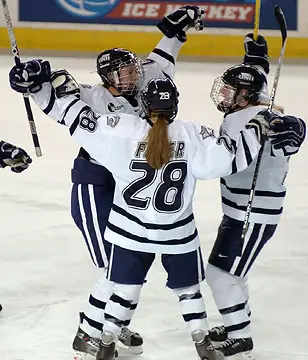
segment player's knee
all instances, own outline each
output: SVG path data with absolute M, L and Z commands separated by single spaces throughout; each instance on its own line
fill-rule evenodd
M 180 298 L 184 295 L 186 295 L 191 296 L 195 294 L 200 293 L 200 284 L 195 284 L 197 285 L 188 286 L 190 287 L 185 287 L 181 288 L 173 289 L 174 293 Z
M 226 271 L 218 267 L 208 263 L 206 267 L 205 275 L 207 283 L 212 290 L 213 291 L 218 290 L 224 287 L 228 284 L 229 285 L 235 284 L 237 283 L 236 278 L 235 276 L 230 274 Z
M 118 283 L 117 282 L 114 286 L 113 294 L 120 298 L 124 300 L 133 302 L 137 302 L 140 296 L 142 285 L 121 284 Z

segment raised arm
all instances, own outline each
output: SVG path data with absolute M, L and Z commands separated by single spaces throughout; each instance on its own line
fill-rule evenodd
M 175 65 L 178 54 L 182 46 L 187 40 L 186 31 L 191 28 L 195 28 L 198 32 L 203 29 L 203 19 L 204 11 L 196 6 L 191 6 L 187 5 L 179 8 L 163 18 L 157 25 L 157 26 L 164 36 L 159 42 L 149 55 L 147 59 L 156 62 L 159 68 L 165 76 L 173 79 L 175 71 Z M 145 60 L 145 66 L 147 63 Z

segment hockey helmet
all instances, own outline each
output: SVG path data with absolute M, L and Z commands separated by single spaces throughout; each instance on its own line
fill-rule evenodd
M 129 95 L 136 95 L 140 88 L 144 77 L 143 72 L 142 60 L 132 52 L 122 48 L 114 48 L 112 49 L 106 50 L 99 54 L 97 58 L 97 72 L 102 79 L 103 83 L 116 89 L 120 94 Z
M 267 83 L 266 77 L 262 72 L 252 65 L 241 64 L 232 67 L 226 70 L 221 77 L 215 78 L 210 95 L 212 100 L 219 110 L 225 113 L 228 113 L 242 107 L 240 106 L 244 101 L 253 104 L 258 102 L 264 85 Z
M 169 123 L 176 117 L 178 110 L 178 101 L 179 93 L 174 83 L 171 79 L 167 78 L 157 78 L 149 81 L 146 88 L 141 95 L 141 104 L 144 112 L 147 117 L 150 117 L 153 112 L 158 114 L 162 114 L 166 116 Z

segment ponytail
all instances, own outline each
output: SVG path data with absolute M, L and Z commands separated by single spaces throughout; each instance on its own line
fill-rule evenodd
M 149 131 L 147 135 L 147 142 L 146 159 L 150 167 L 154 169 L 160 169 L 163 165 L 169 161 L 171 156 L 170 151 L 170 147 L 168 133 L 168 123 L 167 119 L 164 115 L 152 113 L 151 118 L 153 125 Z

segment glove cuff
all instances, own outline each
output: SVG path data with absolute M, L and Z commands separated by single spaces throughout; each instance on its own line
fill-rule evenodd
M 171 24 L 169 20 L 165 17 L 155 26 L 166 36 L 166 37 L 171 38 L 177 37 L 179 41 L 180 41 L 184 43 L 187 41 L 187 37 L 184 31 L 178 29 L 178 26 Z

